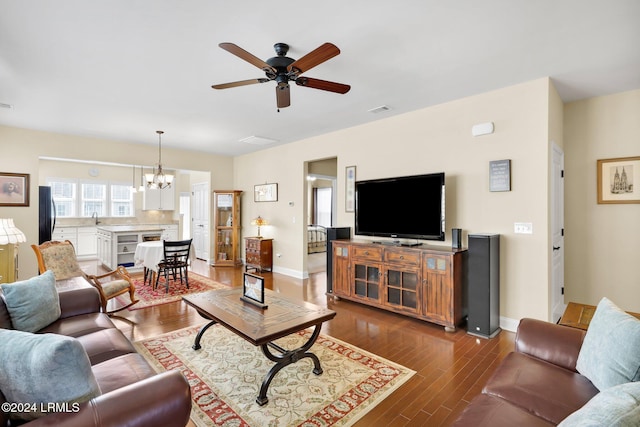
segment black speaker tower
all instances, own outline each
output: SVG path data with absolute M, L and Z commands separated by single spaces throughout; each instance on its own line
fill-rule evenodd
M 468 239 L 468 255 L 469 259 L 468 280 L 468 311 L 467 330 L 469 334 L 485 338 L 492 338 L 500 332 L 499 322 L 500 290 L 500 234 L 469 234 Z
M 340 239 L 351 239 L 351 227 L 331 227 L 326 229 L 327 235 L 327 249 L 326 253 L 327 257 L 326 264 L 326 272 L 327 276 L 326 280 L 327 288 L 327 293 L 332 295 L 333 291 L 332 278 L 332 273 L 333 269 L 332 264 L 333 258 L 332 241 Z

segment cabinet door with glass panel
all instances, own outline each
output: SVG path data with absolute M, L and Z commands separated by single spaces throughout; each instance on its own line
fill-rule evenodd
M 240 197 L 243 191 L 235 190 L 225 191 L 217 190 L 213 192 L 214 198 L 214 256 L 212 260 L 212 265 L 217 266 L 235 266 L 241 264 L 240 251 L 240 230 L 241 226 L 240 221 Z

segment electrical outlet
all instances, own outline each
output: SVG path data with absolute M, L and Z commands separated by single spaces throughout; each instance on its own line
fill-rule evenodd
M 533 232 L 533 227 L 532 223 L 514 223 L 514 233 L 519 234 L 532 234 Z

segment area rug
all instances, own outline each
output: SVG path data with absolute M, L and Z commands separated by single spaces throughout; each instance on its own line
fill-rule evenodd
M 163 277 L 155 291 L 151 283 L 144 284 L 143 276 L 133 277 L 134 284 L 136 288 L 135 295 L 139 302 L 128 308 L 128 310 L 137 310 L 149 307 L 173 302 L 181 300 L 182 296 L 189 294 L 203 292 L 223 288 L 227 288 L 228 286 L 212 280 L 206 277 L 190 272 L 189 275 L 189 289 L 179 281 L 170 280 L 169 289 L 167 294 Z M 116 297 L 120 303 L 126 304 L 129 300 L 128 294 Z
M 402 366 L 331 337 L 321 334 L 311 349 L 320 360 L 324 372 L 320 375 L 313 374 L 313 362 L 306 358 L 284 368 L 273 378 L 267 393 L 268 403 L 262 407 L 257 404 L 256 399 L 264 376 L 273 365 L 260 350 L 220 325 L 215 325 L 205 332 L 201 342 L 202 348 L 196 351 L 191 348 L 199 327 L 191 327 L 134 343 L 136 348 L 158 372 L 172 369 L 181 371 L 190 382 L 193 401 L 191 419 L 196 426 L 256 426 L 350 426 L 406 382 L 415 372 Z M 276 341 L 281 347 L 291 349 L 297 348 L 308 339 L 312 331 L 304 330 Z

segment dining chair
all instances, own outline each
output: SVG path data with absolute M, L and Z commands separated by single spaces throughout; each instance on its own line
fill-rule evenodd
M 31 245 L 36 255 L 40 274 L 48 270 L 53 272 L 56 280 L 63 280 L 75 277 L 83 277 L 98 290 L 103 312 L 109 314 L 117 312 L 136 304 L 139 300 L 135 299 L 135 287 L 127 269 L 119 265 L 117 269 L 101 275 L 88 275 L 79 266 L 73 244 L 68 240 L 64 241 L 48 241 L 38 245 Z M 106 310 L 108 301 L 118 296 L 128 293 L 131 302 L 110 311 Z
M 188 277 L 189 256 L 191 247 L 192 239 L 177 241 L 163 241 L 164 257 L 158 264 L 158 271 L 156 275 L 156 281 L 154 287 L 155 290 L 159 283 L 160 276 L 164 274 L 165 282 L 165 289 L 168 294 L 169 287 L 169 277 L 172 276 L 175 282 L 179 277 L 180 283 L 185 283 L 186 287 L 189 288 Z

